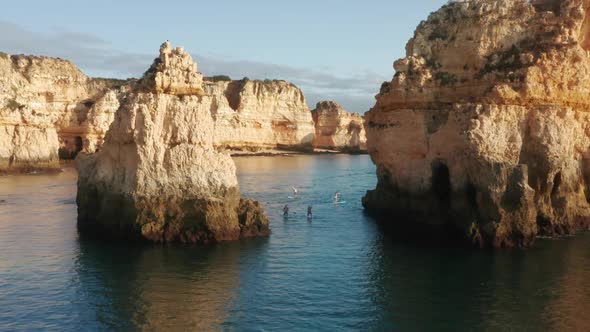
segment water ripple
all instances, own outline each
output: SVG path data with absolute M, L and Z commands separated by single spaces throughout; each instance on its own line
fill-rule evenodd
M 116 330 L 279 331 L 501 330 L 590 330 L 582 310 L 590 305 L 590 288 L 585 285 L 590 276 L 590 236 L 581 236 L 557 241 L 541 240 L 538 247 L 525 251 L 483 252 L 449 248 L 427 248 L 392 241 L 363 211 L 360 200 L 365 191 L 375 186 L 374 167 L 367 156 L 299 156 L 289 157 L 236 159 L 242 193 L 263 202 L 271 221 L 273 235 L 266 239 L 253 239 L 207 247 L 147 246 L 79 240 L 76 229 L 76 173 L 71 168 L 58 175 L 14 176 L 0 177 L 0 330 Z M 337 190 L 348 204 L 334 206 L 331 195 Z M 314 219 L 309 223 L 305 213 L 308 205 L 313 205 Z M 298 186 L 299 199 L 289 199 L 291 186 Z M 291 216 L 282 217 L 282 206 L 290 205 Z

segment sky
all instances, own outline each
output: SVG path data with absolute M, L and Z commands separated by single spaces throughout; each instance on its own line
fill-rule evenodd
M 52 56 L 71 60 L 88 76 L 121 78 L 140 77 L 158 54 L 159 47 L 163 41 L 170 40 L 174 46 L 183 46 L 193 57 L 198 64 L 198 70 L 207 76 L 228 75 L 234 79 L 282 79 L 292 82 L 302 89 L 311 108 L 320 100 L 334 100 L 349 111 L 363 113 L 371 108 L 382 81 L 390 81 L 394 73 L 392 65 L 395 60 L 404 56 L 406 43 L 421 20 L 444 4 L 447 0 L 300 0 L 296 1 L 228 0 L 193 1 L 185 0 L 154 1 L 148 0 L 25 0 L 7 2 L 0 13 L 0 51 L 12 54 L 28 54 Z

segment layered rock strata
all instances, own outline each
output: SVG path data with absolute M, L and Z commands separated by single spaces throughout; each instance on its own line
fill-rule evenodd
M 215 123 L 215 132 L 214 143 L 219 149 L 236 150 L 260 150 L 269 149 L 310 150 L 314 132 L 314 124 L 304 96 L 301 90 L 289 82 L 276 80 L 270 81 L 242 80 L 238 81 L 206 81 L 204 85 L 205 94 L 211 96 L 215 102 L 212 113 Z
M 97 103 L 109 89 L 122 83 L 114 80 L 92 79 L 87 77 L 68 61 L 53 58 L 17 55 L 8 55 L 0 52 L 0 143 L 0 171 L 23 171 L 35 169 L 59 169 L 59 153 L 70 156 L 80 150 L 86 148 L 92 150 L 95 141 L 99 140 L 110 124 L 112 117 L 108 115 L 108 107 L 103 110 L 104 103 Z
M 191 91 L 187 91 L 186 73 L 196 67 L 189 55 L 180 49 L 173 53 L 166 53 L 169 45 L 165 43 L 155 64 L 139 83 L 134 92 L 127 93 L 115 114 L 115 119 L 106 135 L 104 144 L 98 153 L 91 155 L 79 155 L 78 160 L 79 175 L 77 200 L 78 208 L 78 223 L 80 231 L 106 235 L 111 238 L 124 237 L 139 238 L 154 242 L 207 243 L 269 234 L 269 224 L 259 203 L 241 198 L 233 161 L 229 155 L 217 152 L 214 146 L 215 123 L 211 115 L 216 102 L 213 96 L 201 95 L 198 84 L 189 83 Z M 158 88 L 161 75 L 166 76 L 166 89 Z M 172 65 L 161 68 L 156 64 L 167 62 Z M 145 89 L 152 84 L 152 91 Z
M 504 0 L 496 1 L 472 0 L 447 4 L 420 24 L 407 46 L 407 56 L 394 64 L 396 73 L 392 81 L 383 84 L 374 107 L 365 115 L 369 152 L 377 167 L 378 184 L 376 189 L 367 193 L 363 201 L 364 207 L 391 225 L 438 225 L 458 231 L 462 237 L 479 246 L 530 246 L 537 236 L 569 234 L 588 227 L 590 214 L 590 100 L 587 95 L 590 90 L 590 2 L 582 0 L 546 1 Z
M 363 117 L 357 113 L 348 113 L 339 105 L 332 101 L 323 101 L 318 103 L 312 113 L 315 126 L 315 136 L 312 144 L 314 148 L 356 153 L 366 152 L 366 137 Z

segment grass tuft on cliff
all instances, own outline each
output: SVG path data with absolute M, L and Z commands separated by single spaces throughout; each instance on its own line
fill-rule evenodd
M 18 103 L 14 98 L 9 100 L 6 106 L 9 109 L 14 111 L 19 110 L 25 107 L 25 105 Z
M 205 81 L 216 82 L 232 81 L 232 80 L 229 76 L 225 75 L 213 75 L 215 76 L 205 77 L 204 78 Z

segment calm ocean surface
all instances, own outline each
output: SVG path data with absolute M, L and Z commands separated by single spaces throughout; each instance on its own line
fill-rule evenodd
M 461 248 L 425 247 L 417 244 L 401 243 L 384 233 L 376 223 L 364 214 L 360 201 L 365 191 L 375 187 L 375 169 L 368 156 L 313 156 L 236 158 L 242 194 L 263 201 L 271 221 L 272 237 L 204 247 L 118 244 L 79 239 L 76 228 L 76 171 L 70 168 L 59 175 L 0 176 L 0 330 L 85 330 L 304 331 L 511 330 L 518 331 L 571 330 L 590 331 L 590 234 L 565 239 L 540 241 L 533 250 L 478 251 Z M 310 224 L 305 216 L 307 204 L 313 204 L 314 219 Z M 335 206 L 331 202 L 335 190 L 347 204 Z M 300 199 L 288 198 L 292 184 L 300 189 Z M 282 215 L 283 204 L 289 204 L 291 215 L 287 220 Z

